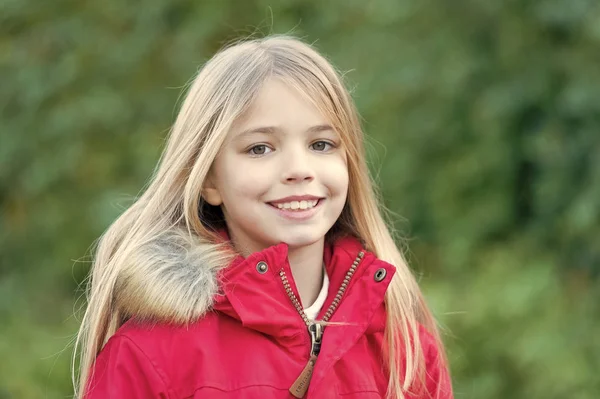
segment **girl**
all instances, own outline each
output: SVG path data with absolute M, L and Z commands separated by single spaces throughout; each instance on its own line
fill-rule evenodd
M 88 304 L 76 345 L 81 354 L 79 382 L 75 396 L 86 398 L 331 398 L 452 398 L 447 363 L 434 320 L 409 269 L 382 218 L 368 174 L 358 116 L 351 99 L 334 68 L 310 46 L 290 37 L 270 37 L 242 42 L 224 49 L 206 64 L 192 83 L 151 183 L 139 200 L 118 218 L 101 239 L 91 273 Z

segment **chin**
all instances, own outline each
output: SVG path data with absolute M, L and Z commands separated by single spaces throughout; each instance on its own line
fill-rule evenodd
M 318 232 L 305 232 L 307 233 L 302 233 L 284 234 L 282 237 L 281 242 L 285 242 L 291 248 L 295 248 L 307 246 L 314 244 L 324 238 L 325 234 L 321 234 Z

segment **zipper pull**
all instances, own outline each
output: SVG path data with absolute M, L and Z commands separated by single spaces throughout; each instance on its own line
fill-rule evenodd
M 311 338 L 311 356 L 318 356 L 320 352 L 321 345 L 323 333 L 323 326 L 320 324 L 312 323 L 308 328 Z
M 313 323 L 309 325 L 308 330 L 311 337 L 311 350 L 308 362 L 294 383 L 289 390 L 292 395 L 297 398 L 301 398 L 306 394 L 311 380 L 317 358 L 320 351 L 323 333 L 323 326 L 319 324 Z
M 312 355 L 309 359 L 308 363 L 304 368 L 299 376 L 289 390 L 292 395 L 297 398 L 302 398 L 306 393 L 308 389 L 314 368 L 317 359 L 317 355 Z

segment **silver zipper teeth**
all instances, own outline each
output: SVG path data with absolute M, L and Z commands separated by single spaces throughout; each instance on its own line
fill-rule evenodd
M 357 268 L 364 256 L 364 251 L 360 251 L 354 261 L 351 267 L 346 274 L 344 279 L 332 303 L 329 307 L 322 320 L 326 322 L 329 320 L 337 308 Z M 310 327 L 311 322 L 306 315 L 300 304 L 300 302 L 294 293 L 284 270 L 280 270 L 279 274 L 287 294 L 299 314 L 302 318 L 307 327 Z

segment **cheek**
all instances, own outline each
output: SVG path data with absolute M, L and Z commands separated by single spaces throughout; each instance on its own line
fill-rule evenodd
M 260 196 L 268 190 L 270 180 L 268 170 L 253 163 L 246 163 L 237 161 L 229 163 L 229 167 L 225 168 L 224 172 L 221 179 L 223 191 L 226 193 L 225 196 L 234 201 L 240 198 L 255 198 Z
M 332 194 L 346 196 L 348 190 L 349 180 L 347 165 L 344 159 L 341 157 L 334 162 L 330 162 L 327 166 L 322 169 L 322 177 L 323 181 L 328 187 Z

